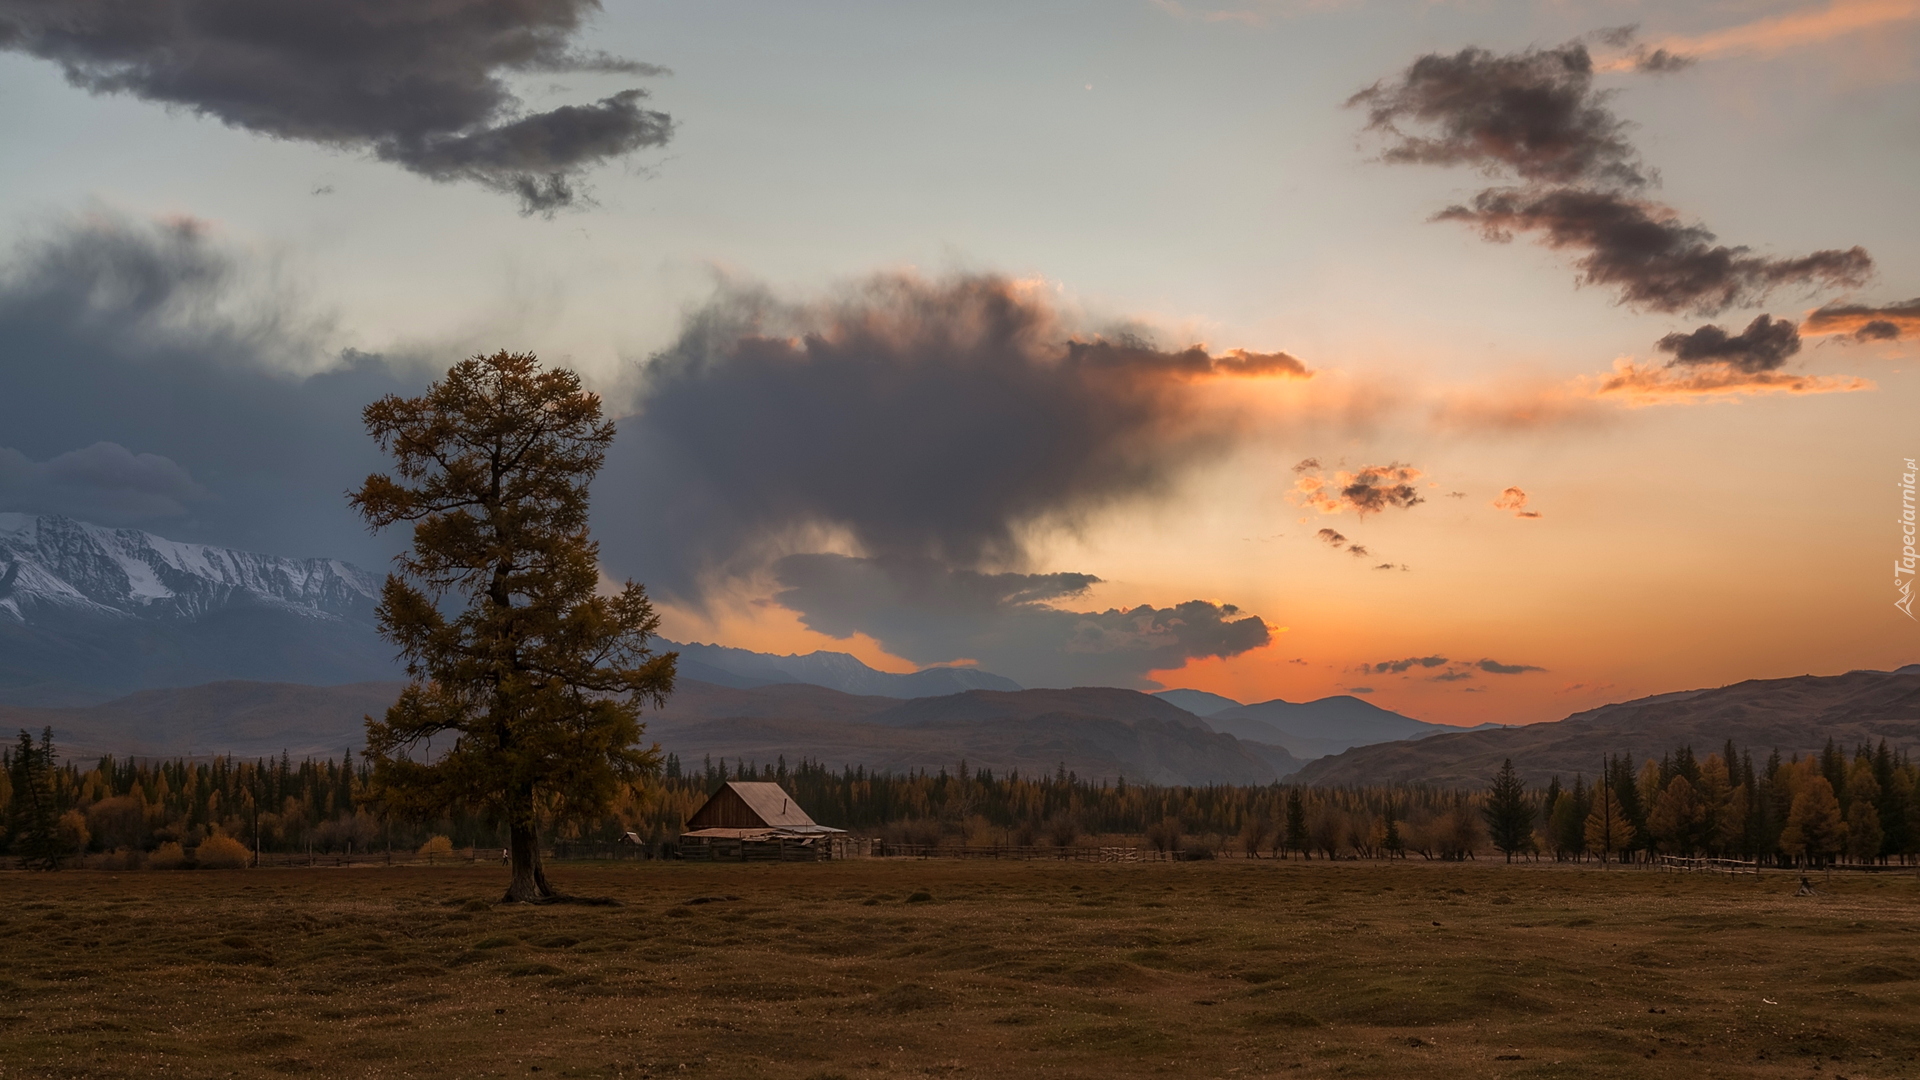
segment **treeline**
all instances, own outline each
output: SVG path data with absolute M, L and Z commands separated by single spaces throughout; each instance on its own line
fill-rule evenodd
M 1794 865 L 1914 859 L 1920 838 L 1920 767 L 1884 744 L 1782 761 L 1777 753 L 1760 763 L 1729 745 L 1703 759 L 1684 746 L 1655 761 L 1608 756 L 1594 781 L 1580 775 L 1531 790 L 1508 768 L 1479 790 L 1411 786 L 1322 789 L 1293 785 L 1174 787 L 1082 779 L 1064 768 L 1036 776 L 957 767 L 899 775 L 801 762 L 703 761 L 694 767 L 669 754 L 661 774 L 625 789 L 603 819 L 553 823 L 556 845 L 598 844 L 634 838 L 648 854 L 669 854 L 686 818 L 726 780 L 780 782 L 817 821 L 899 845 L 994 847 L 1142 845 L 1195 857 L 1223 854 L 1261 857 L 1465 859 L 1502 851 L 1510 858 L 1643 859 L 1655 854 L 1719 856 Z M 118 867 L 230 864 L 251 852 L 353 853 L 501 847 L 502 831 L 479 814 L 455 814 L 424 822 L 390 816 L 369 798 L 369 770 L 354 759 L 141 760 L 106 757 L 91 766 L 57 762 L 49 732 L 37 742 L 25 733 L 0 759 L 0 804 L 6 807 L 4 851 L 31 864 Z
M 1908 755 L 1892 751 L 1884 740 L 1876 747 L 1858 746 L 1850 756 L 1830 740 L 1820 755 L 1783 761 L 1776 751 L 1757 767 L 1750 752 L 1736 750 L 1732 742 L 1701 760 L 1689 746 L 1636 766 L 1630 756 L 1607 757 L 1595 784 L 1576 776 L 1569 787 L 1556 779 L 1535 799 L 1522 795 L 1523 813 L 1497 777 L 1488 794 L 1488 819 L 1493 841 L 1501 850 L 1549 854 L 1560 859 L 1647 854 L 1718 857 L 1797 865 L 1857 862 L 1911 861 L 1920 851 L 1920 770 Z

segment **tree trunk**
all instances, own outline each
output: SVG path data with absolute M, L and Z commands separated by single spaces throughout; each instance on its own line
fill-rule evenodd
M 539 852 L 537 827 L 530 822 L 526 824 L 513 824 L 509 826 L 509 846 L 512 877 L 503 902 L 521 902 L 540 903 L 551 901 L 557 895 L 546 880 Z

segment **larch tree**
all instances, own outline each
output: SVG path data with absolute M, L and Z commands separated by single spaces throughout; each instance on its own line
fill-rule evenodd
M 1817 772 L 1800 779 L 1780 840 L 1781 850 L 1793 858 L 1804 861 L 1804 865 L 1819 865 L 1844 852 L 1847 840 L 1847 825 L 1831 784 L 1823 774 Z
M 365 759 L 373 767 L 370 795 L 400 815 L 434 815 L 456 806 L 487 812 L 507 828 L 512 875 L 505 901 L 542 902 L 559 898 L 544 876 L 539 844 L 541 823 L 602 814 L 624 784 L 656 768 L 659 750 L 642 746 L 641 707 L 660 707 L 673 689 L 676 655 L 648 649 L 659 623 L 643 587 L 629 580 L 616 595 L 601 594 L 596 545 L 588 532 L 588 490 L 615 432 L 573 372 L 543 367 L 534 356 L 503 351 L 462 361 L 418 398 L 387 397 L 366 407 L 366 429 L 394 462 L 393 475 L 372 474 L 349 500 L 374 530 L 411 522 L 412 542 L 383 586 L 379 626 L 404 657 L 411 682 L 382 720 L 368 719 Z
M 1591 808 L 1585 824 L 1585 839 L 1587 848 L 1600 855 L 1603 865 L 1613 856 L 1631 848 L 1636 832 L 1623 807 L 1618 788 L 1610 778 L 1592 793 Z

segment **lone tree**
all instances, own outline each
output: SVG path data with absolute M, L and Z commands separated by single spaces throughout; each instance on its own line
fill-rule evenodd
M 1514 853 L 1528 849 L 1532 841 L 1533 811 L 1526 798 L 1524 782 L 1519 779 L 1510 758 L 1505 760 L 1489 789 L 1487 799 L 1482 809 L 1494 845 L 1505 854 L 1507 862 L 1511 863 Z
M 660 707 L 674 686 L 676 654 L 653 654 L 646 644 L 659 624 L 643 587 L 630 581 L 614 597 L 598 593 L 597 545 L 588 534 L 588 489 L 615 431 L 573 372 L 543 368 L 534 355 L 502 352 L 462 361 L 418 398 L 385 397 L 364 410 L 367 430 L 394 462 L 394 475 L 372 474 L 349 501 L 375 530 L 411 521 L 413 542 L 385 583 L 377 616 L 383 634 L 398 646 L 412 681 L 381 721 L 368 718 L 365 758 L 373 767 L 372 795 L 401 815 L 433 815 L 459 805 L 488 812 L 508 828 L 512 876 L 505 901 L 544 902 L 558 897 L 544 876 L 539 850 L 540 822 L 603 813 L 622 784 L 656 768 L 659 749 L 640 746 L 642 703 Z

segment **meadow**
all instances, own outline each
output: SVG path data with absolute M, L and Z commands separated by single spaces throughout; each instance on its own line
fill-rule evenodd
M 1726 877 L 1540 864 L 1235 860 L 1188 863 L 1098 864 L 869 859 L 829 864 L 562 864 L 552 869 L 560 888 L 619 901 L 618 906 L 495 906 L 505 874 L 494 866 L 0 874 L 0 1077 L 529 1077 L 1314 1077 L 1920 1076 L 1920 881 L 1911 873 L 1835 875 L 1798 897 L 1798 874 Z

